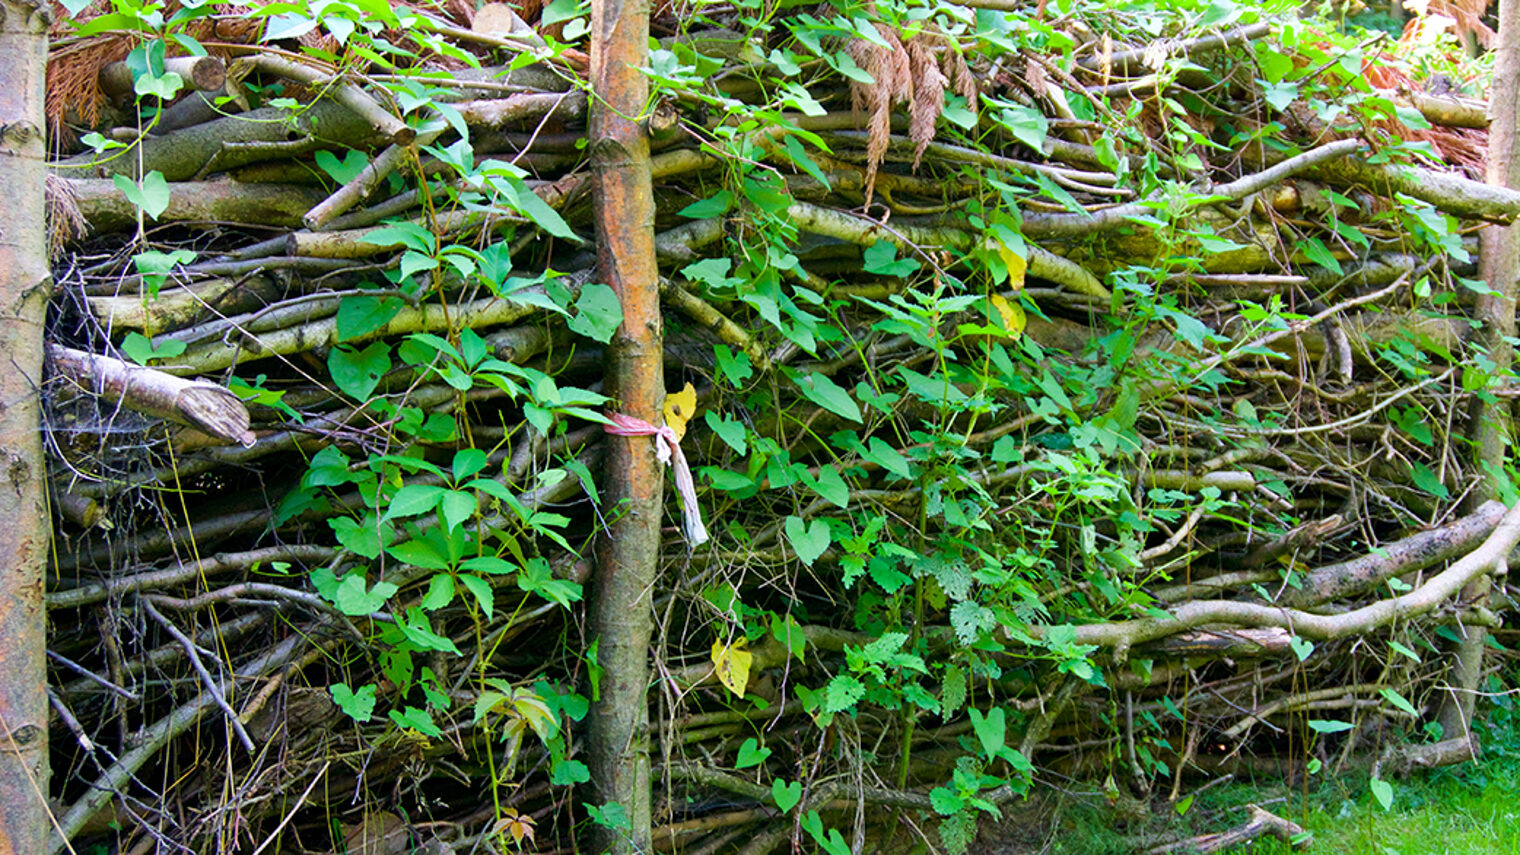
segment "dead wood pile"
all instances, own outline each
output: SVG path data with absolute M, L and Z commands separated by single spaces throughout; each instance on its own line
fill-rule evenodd
M 784 30 L 756 42 L 739 21 L 655 14 L 666 57 L 703 56 L 705 73 L 650 109 L 669 388 L 695 387 L 698 411 L 683 439 L 711 540 L 691 549 L 671 497 L 651 703 L 658 847 L 683 851 L 776 851 L 798 830 L 781 801 L 862 833 L 947 812 L 935 800 L 973 736 L 995 708 L 1035 777 L 1111 775 L 1138 792 L 1178 793 L 1193 776 L 1380 758 L 1385 734 L 1414 734 L 1445 697 L 1450 650 L 1473 627 L 1500 628 L 1505 560 L 1520 535 L 1520 512 L 1465 500 L 1480 478 L 1464 440 L 1474 396 L 1513 396 L 1471 344 L 1477 231 L 1520 215 L 1520 194 L 1481 184 L 1483 105 L 1424 95 L 1387 54 L 1366 61 L 1389 115 L 1374 124 L 1276 102 L 1257 59 L 1279 39 L 1264 22 L 1169 32 L 1147 47 L 1095 9 L 1042 23 L 1057 46 L 1009 52 L 952 25 L 1001 15 L 974 1 L 910 36 L 885 24 L 834 45 L 867 73 L 850 80 L 820 60 L 778 73 Z M 600 349 L 585 165 L 584 54 L 545 49 L 537 3 L 485 26 L 454 2 L 391 35 L 423 52 L 400 68 L 323 62 L 343 48 L 321 30 L 268 42 L 246 8 L 187 27 L 210 55 L 164 59 L 190 89 L 144 123 L 128 58 L 136 35 L 59 36 L 49 85 L 57 163 L 49 186 L 58 247 L 47 406 L 56 549 L 50 592 L 55 795 L 62 832 L 77 843 L 114 838 L 123 851 L 248 851 L 276 837 L 288 852 L 481 851 L 526 830 L 551 852 L 587 820 L 575 789 L 576 716 L 597 670 L 578 599 L 605 509 L 592 504 L 603 427 L 572 416 L 576 405 L 600 413 Z M 376 499 L 451 492 L 473 476 L 468 509 L 404 523 Z M 511 559 L 513 573 L 475 572 L 440 533 L 455 526 Z M 742 698 L 713 672 L 733 665 L 746 627 L 754 628 Z M 860 658 L 890 636 L 909 658 L 873 677 Z M 744 127 L 717 105 L 746 102 L 790 122 Z M 339 709 L 336 685 L 372 688 L 363 724 Z M 1485 606 L 1458 593 L 1497 568 L 1499 585 Z M 485 691 L 522 692 L 487 710 L 485 730 L 472 714 Z M 534 705 L 544 705 L 562 731 L 546 751 Z M 585 398 L 543 399 L 536 377 Z M 1008 772 L 989 805 L 1015 796 L 1019 775 Z M 840 699 L 841 674 L 870 694 Z M 90 132 L 128 147 L 87 150 Z M 1411 162 L 1409 142 L 1443 158 Z

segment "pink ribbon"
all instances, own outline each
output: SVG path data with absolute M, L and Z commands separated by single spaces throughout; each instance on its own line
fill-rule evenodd
M 622 436 L 654 436 L 657 456 L 660 462 L 672 467 L 678 492 L 682 503 L 684 533 L 691 546 L 695 547 L 710 539 L 702 520 L 696 498 L 694 481 L 683 453 L 679 445 L 679 438 L 674 430 L 668 426 L 656 427 L 646 421 L 623 414 L 610 414 L 612 424 L 604 427 L 605 433 Z

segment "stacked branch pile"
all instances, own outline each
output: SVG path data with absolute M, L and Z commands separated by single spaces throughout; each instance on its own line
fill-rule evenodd
M 1506 560 L 1520 537 L 1520 511 L 1467 499 L 1481 476 L 1465 441 L 1474 398 L 1514 395 L 1473 346 L 1476 232 L 1520 216 L 1520 194 L 1478 181 L 1484 106 L 1384 82 L 1385 121 L 1359 122 L 1279 102 L 1277 57 L 1310 66 L 1313 52 L 1247 20 L 1124 48 L 1124 20 L 1084 12 L 1056 21 L 975 1 L 907 23 L 842 23 L 809 54 L 782 21 L 766 33 L 743 19 L 656 13 L 658 101 L 648 109 L 666 344 L 672 406 L 711 540 L 694 545 L 670 489 L 650 705 L 660 849 L 778 852 L 816 816 L 834 829 L 884 835 L 947 814 L 964 841 L 978 812 L 956 775 L 969 759 L 1001 782 L 975 796 L 997 806 L 1054 775 L 1111 776 L 1138 795 L 1186 792 L 1200 778 L 1244 769 L 1303 775 L 1308 762 L 1438 763 L 1472 748 L 1466 739 L 1392 759 L 1384 739 L 1416 732 L 1443 700 L 1450 652 L 1472 626 L 1500 630 Z M 469 851 L 527 835 L 552 851 L 589 819 L 576 794 L 579 708 L 601 678 L 579 595 L 608 514 L 597 499 L 603 347 L 617 314 L 593 278 L 583 56 L 531 6 L 450 20 L 415 10 L 393 42 L 431 46 L 408 69 L 365 65 L 323 29 L 267 40 L 245 19 L 195 22 L 209 56 L 120 62 L 138 40 L 99 33 L 57 47 L 56 148 L 93 130 L 98 151 L 63 152 L 50 179 L 58 253 L 47 388 L 51 497 L 58 517 L 50 607 L 57 810 L 63 835 L 216 852 L 286 838 L 285 851 Z M 1352 76 L 1328 65 L 1300 83 L 1346 98 Z M 160 107 L 141 82 L 174 72 L 186 90 Z M 1487 575 L 1499 585 L 1483 603 L 1460 595 Z

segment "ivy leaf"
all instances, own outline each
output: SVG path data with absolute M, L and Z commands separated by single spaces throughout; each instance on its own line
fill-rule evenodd
M 847 391 L 826 375 L 818 374 L 810 374 L 805 376 L 799 375 L 793 377 L 793 381 L 801 390 L 806 397 L 825 409 L 842 417 L 859 423 L 863 423 L 859 407 Z
M 977 709 L 973 708 L 968 711 L 973 730 L 982 746 L 984 753 L 989 759 L 995 758 L 1006 744 L 1006 713 L 1001 707 L 994 707 L 984 715 Z
M 1002 123 L 1016 139 L 1037 153 L 1041 153 L 1048 132 L 1049 124 L 1048 120 L 1039 110 L 1032 107 L 1011 106 L 1002 110 L 1000 117 Z
M 720 439 L 737 453 L 743 455 L 747 453 L 747 431 L 745 425 L 736 419 L 720 416 L 714 411 L 709 409 L 704 414 L 704 420 L 708 426 Z
M 389 712 L 389 718 L 400 727 L 415 730 L 424 735 L 435 739 L 442 736 L 442 732 L 433 721 L 430 715 L 427 711 L 408 706 L 402 711 L 393 710 Z
M 1290 640 L 1290 647 L 1300 662 L 1305 661 L 1312 653 L 1315 648 L 1313 643 L 1295 635 Z
M 829 528 L 823 520 L 814 520 L 811 524 L 807 524 L 798 516 L 792 515 L 785 518 L 784 529 L 787 537 L 799 559 L 806 565 L 811 566 L 831 544 L 832 538 Z
M 663 414 L 666 426 L 670 427 L 676 434 L 678 441 L 684 438 L 687 423 L 696 412 L 697 404 L 697 395 L 693 384 L 688 381 L 680 392 L 666 394 L 663 405 Z
M 346 714 L 356 722 L 363 723 L 370 721 L 376 702 L 377 687 L 373 684 L 364 685 L 354 692 L 346 683 L 338 683 L 329 686 L 329 693 L 334 703 Z
M 390 347 L 383 342 L 376 342 L 361 350 L 346 346 L 334 347 L 329 353 L 328 368 L 334 382 L 343 393 L 356 400 L 366 401 L 374 390 L 382 376 L 391 369 Z

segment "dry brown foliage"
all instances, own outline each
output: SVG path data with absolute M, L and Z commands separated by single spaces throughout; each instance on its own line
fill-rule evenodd
M 937 122 L 943 111 L 945 90 L 951 89 L 965 99 L 969 108 L 975 110 L 978 98 L 978 87 L 962 55 L 953 41 L 938 31 L 928 28 L 905 39 L 885 24 L 877 23 L 876 28 L 886 46 L 864 39 L 853 39 L 846 46 L 847 55 L 875 81 L 869 84 L 851 81 L 852 109 L 869 113 L 865 202 L 868 206 L 873 196 L 876 174 L 885 157 L 890 140 L 892 111 L 898 104 L 906 107 L 910 116 L 909 135 L 915 144 L 914 169 L 918 166 L 926 147 L 935 138 Z

